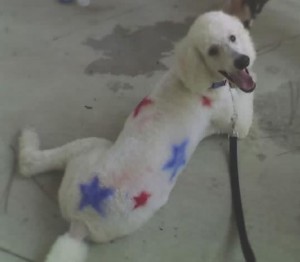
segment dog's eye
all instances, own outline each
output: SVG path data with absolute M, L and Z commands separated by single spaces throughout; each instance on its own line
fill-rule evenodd
M 236 42 L 236 36 L 234 35 L 230 35 L 229 40 L 232 42 Z
M 219 51 L 218 46 L 214 45 L 210 47 L 208 51 L 208 54 L 211 56 L 215 56 L 219 54 Z

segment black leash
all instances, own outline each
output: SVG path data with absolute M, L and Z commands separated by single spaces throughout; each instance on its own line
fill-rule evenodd
M 232 198 L 233 210 L 235 214 L 235 218 L 238 230 L 241 246 L 244 256 L 246 262 L 255 262 L 256 260 L 255 256 L 248 239 L 245 223 L 243 210 L 239 182 L 238 165 L 237 136 L 230 136 L 229 140 L 230 152 L 230 162 L 229 160 L 230 176 L 231 188 Z

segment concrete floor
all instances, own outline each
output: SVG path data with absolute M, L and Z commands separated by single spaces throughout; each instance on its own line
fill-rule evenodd
M 80 137 L 93 136 L 102 136 L 114 139 L 120 130 L 126 116 L 161 76 L 172 59 L 173 44 L 183 36 L 195 16 L 211 7 L 212 1 L 188 0 L 94 0 L 92 7 L 84 9 L 74 6 L 63 6 L 53 1 L 39 0 L 0 0 L 0 124 L 0 262 L 41 261 L 56 237 L 66 231 L 67 224 L 61 219 L 56 200 L 57 189 L 61 178 L 61 173 L 44 174 L 32 179 L 24 179 L 18 176 L 15 167 L 16 137 L 21 127 L 28 125 L 34 125 L 40 134 L 44 147 L 53 147 Z M 259 262 L 300 262 L 300 86 L 300 4 L 299 0 L 272 0 L 256 23 L 253 33 L 259 56 L 255 67 L 259 78 L 255 105 L 256 109 L 255 122 L 250 136 L 240 144 L 240 165 L 242 190 L 249 235 Z M 226 159 L 227 139 L 217 137 L 205 141 L 201 144 L 173 192 L 169 202 L 144 228 L 127 238 L 102 246 L 92 246 L 89 261 L 167 262 L 171 261 L 202 262 L 243 261 L 239 245 L 230 218 L 231 214 L 227 164 Z

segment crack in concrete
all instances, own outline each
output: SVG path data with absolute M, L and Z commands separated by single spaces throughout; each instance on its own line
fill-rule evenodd
M 298 33 L 296 34 L 279 40 L 274 43 L 267 44 L 257 49 L 257 52 L 258 56 L 261 56 L 272 52 L 276 50 L 281 47 L 284 43 L 295 40 L 300 37 L 300 33 Z
M 297 108 L 299 103 L 300 95 L 300 89 L 296 87 L 294 87 L 294 83 L 291 81 L 289 81 L 290 97 L 291 102 L 291 106 L 290 111 L 291 109 L 290 116 L 289 125 L 292 126 L 294 122 L 297 112 Z
M 49 194 L 39 182 L 37 179 L 38 178 L 32 178 L 33 183 L 37 186 L 42 193 L 52 202 L 57 206 L 58 205 L 56 200 Z
M 296 79 L 294 80 L 289 80 L 278 86 L 278 88 L 269 92 L 262 94 L 255 99 L 255 110 L 259 126 L 268 136 L 264 138 L 269 138 L 282 148 L 288 149 L 289 152 L 299 152 L 300 144 L 300 131 L 299 133 L 300 123 L 299 115 L 300 109 L 300 79 Z
M 14 252 L 10 250 L 0 246 L 0 251 L 1 251 L 5 253 L 20 259 L 27 262 L 35 262 L 35 261 L 25 257 Z
M 16 172 L 16 161 L 17 163 L 16 156 L 16 150 L 11 144 L 10 147 L 9 147 L 12 152 L 12 164 L 11 162 L 12 169 L 10 173 L 8 181 L 4 189 L 1 199 L 3 202 L 3 210 L 4 214 L 7 214 L 8 210 L 9 201 L 10 195 L 12 188 Z
M 278 154 L 275 156 L 281 156 L 293 153 L 299 153 L 300 151 L 300 147 L 298 147 L 294 150 L 286 151 Z

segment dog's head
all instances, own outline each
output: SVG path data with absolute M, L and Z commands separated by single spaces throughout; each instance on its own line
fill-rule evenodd
M 177 61 L 176 66 L 178 75 L 186 87 L 195 92 L 200 92 L 210 87 L 213 83 L 226 79 L 245 92 L 252 92 L 255 87 L 255 83 L 250 75 L 248 70 L 252 65 L 255 59 L 256 55 L 253 43 L 248 32 L 237 18 L 219 11 L 217 12 L 210 12 L 200 16 L 193 24 L 187 36 L 177 45 L 175 52 Z
M 253 21 L 262 10 L 265 5 L 269 0 L 223 0 L 223 10 L 227 13 L 235 16 L 239 18 L 247 29 L 248 29 L 252 26 Z

